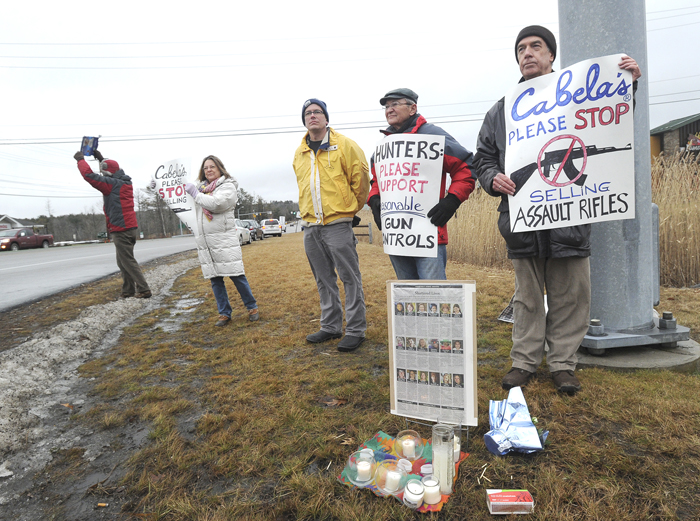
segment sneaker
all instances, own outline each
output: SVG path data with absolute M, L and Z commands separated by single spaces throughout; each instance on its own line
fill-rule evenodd
M 149 298 L 152 296 L 152 292 L 150 290 L 146 290 L 146 291 L 134 294 L 134 298 Z
M 581 390 L 581 385 L 575 375 L 573 370 L 564 370 L 562 371 L 558 371 L 552 372 L 552 377 L 555 387 L 558 391 L 572 395 Z
M 341 338 L 341 333 L 332 333 L 322 330 L 318 331 L 318 332 L 311 334 L 306 337 L 306 340 L 311 343 L 319 343 L 324 342 L 328 340 L 334 339 Z
M 345 335 L 339 343 L 337 349 L 341 352 L 350 352 L 356 349 L 361 345 L 365 338 L 356 336 L 349 335 Z
M 255 321 L 259 320 L 259 315 L 258 308 L 256 308 L 254 309 L 248 310 L 249 316 L 249 320 L 251 321 Z
M 215 325 L 217 327 L 222 327 L 228 324 L 231 320 L 231 318 L 227 316 L 223 315 L 220 315 Z
M 504 377 L 502 381 L 502 388 L 505 390 L 509 390 L 514 387 L 523 387 L 527 385 L 527 384 L 534 375 L 534 373 L 521 369 L 513 367 Z
M 134 293 L 121 293 L 120 298 L 122 299 L 131 298 L 135 296 Z

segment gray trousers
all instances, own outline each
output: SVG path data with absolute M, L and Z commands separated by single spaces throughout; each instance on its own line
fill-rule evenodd
M 130 295 L 143 292 L 148 291 L 149 287 L 133 254 L 133 250 L 138 236 L 138 229 L 133 229 L 121 232 L 111 232 L 111 236 L 116 249 L 116 260 L 123 279 L 122 294 Z
M 342 333 L 343 312 L 337 280 L 338 275 L 343 283 L 345 292 L 346 335 L 364 337 L 366 329 L 365 304 L 355 238 L 350 221 L 323 226 L 307 226 L 304 231 L 304 247 L 310 266 L 315 278 L 320 298 L 321 314 L 321 330 L 334 334 Z
M 535 372 L 543 359 L 546 341 L 548 346 L 547 363 L 550 371 L 575 370 L 577 362 L 576 353 L 588 329 L 591 297 L 590 286 L 590 266 L 588 257 L 546 258 L 532 258 L 512 259 L 515 272 L 514 320 L 512 337 L 513 343 L 511 354 L 513 367 Z M 545 314 L 543 294 L 546 287 L 548 310 Z

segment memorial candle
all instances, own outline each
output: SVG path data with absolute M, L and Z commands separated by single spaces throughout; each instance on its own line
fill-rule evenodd
M 423 477 L 422 480 L 424 487 L 424 496 L 423 501 L 427 504 L 436 504 L 440 503 L 441 499 L 440 488 L 438 480 L 431 476 Z
M 412 439 L 405 439 L 402 441 L 403 449 L 403 454 L 405 458 L 415 458 L 415 441 Z
M 408 482 L 404 491 L 403 500 L 404 504 L 410 508 L 415 509 L 419 508 L 422 505 L 424 496 L 424 486 L 422 482 L 414 479 Z
M 399 486 L 401 478 L 401 473 L 394 471 L 387 472 L 385 484 L 384 489 L 388 492 L 393 492 L 397 490 Z
M 357 464 L 357 481 L 369 481 L 371 477 L 371 463 L 368 461 L 358 461 Z

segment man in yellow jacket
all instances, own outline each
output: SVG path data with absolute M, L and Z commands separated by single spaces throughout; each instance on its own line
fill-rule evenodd
M 352 228 L 354 216 L 364 206 L 369 190 L 368 164 L 362 150 L 355 142 L 336 132 L 328 126 L 329 117 L 326 105 L 323 101 L 313 98 L 304 102 L 302 109 L 302 120 L 308 131 L 296 151 L 293 164 L 299 187 L 299 206 L 302 219 L 307 223 L 304 232 L 304 247 L 319 291 L 321 310 L 321 330 L 306 337 L 309 343 L 318 343 L 342 337 L 343 312 L 337 281 L 336 271 L 344 285 L 345 295 L 346 326 L 345 335 L 338 345 L 338 350 L 343 352 L 354 351 L 364 340 L 366 328 L 365 305 L 355 237 Z

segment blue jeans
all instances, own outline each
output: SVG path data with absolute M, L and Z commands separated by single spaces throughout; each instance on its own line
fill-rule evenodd
M 228 295 L 226 290 L 224 277 L 214 277 L 210 279 L 211 284 L 216 301 L 219 314 L 230 318 L 232 313 L 232 308 L 230 304 Z M 257 308 L 257 304 L 245 275 L 230 277 L 239 293 L 245 306 L 249 310 Z
M 396 275 L 399 280 L 446 280 L 446 245 L 438 245 L 438 254 L 436 258 L 416 257 L 408 257 L 404 256 L 390 255 L 390 259 L 394 268 Z

